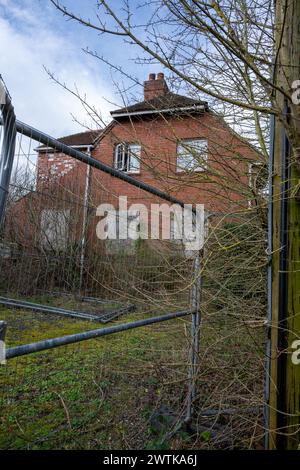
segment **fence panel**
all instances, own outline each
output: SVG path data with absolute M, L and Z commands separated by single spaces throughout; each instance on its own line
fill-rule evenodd
M 1 398 L 0 448 L 5 449 L 94 449 L 162 447 L 171 441 L 168 435 L 184 417 L 188 359 L 188 331 L 189 323 L 185 320 L 174 320 L 168 323 L 161 323 L 125 332 L 8 360 L 7 365 L 0 368 Z M 85 321 L 56 318 L 35 313 L 18 312 L 6 312 L 6 318 L 10 326 L 7 340 L 10 344 L 25 343 L 37 339 L 43 339 L 56 334 L 80 332 L 87 327 Z
M 188 309 L 193 315 L 117 334 L 11 359 L 0 369 L 2 417 L 0 448 L 193 448 L 261 448 L 265 431 L 262 409 L 264 405 L 265 333 L 263 313 L 266 301 L 264 279 L 265 233 L 258 214 L 251 210 L 214 216 L 210 222 L 200 264 L 198 254 L 191 256 L 182 244 L 174 240 L 100 240 L 97 236 L 98 217 L 96 208 L 103 203 L 115 206 L 120 193 L 113 191 L 103 174 L 120 179 L 134 202 L 181 203 L 125 174 L 109 168 L 85 154 L 65 146 L 22 123 L 18 123 L 14 165 L 0 241 L 0 317 L 7 322 L 7 348 L 92 330 L 107 322 L 133 322 Z M 124 214 L 120 210 L 117 215 L 119 223 Z

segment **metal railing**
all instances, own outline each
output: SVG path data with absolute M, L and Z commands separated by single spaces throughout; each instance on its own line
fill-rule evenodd
M 248 406 L 244 409 L 231 407 L 240 399 L 239 387 L 233 392 L 236 402 L 224 399 L 223 392 L 213 392 L 209 403 L 203 383 L 213 384 L 216 366 L 220 372 L 215 382 L 215 391 L 222 381 L 223 369 L 229 383 L 236 383 L 226 368 L 225 354 L 231 358 L 236 372 L 238 352 L 241 348 L 240 364 L 248 357 L 248 342 L 239 334 L 233 349 L 229 336 L 234 335 L 240 325 L 247 329 L 241 306 L 241 319 L 239 325 L 236 313 L 223 314 L 224 301 L 220 295 L 228 292 L 235 303 L 235 289 L 241 289 L 240 284 L 228 288 L 227 249 L 219 252 L 212 240 L 209 248 L 214 255 L 209 268 L 200 250 L 194 258 L 176 258 L 174 266 L 166 256 L 148 257 L 148 252 L 140 250 L 141 258 L 134 264 L 131 255 L 122 259 L 114 254 L 95 260 L 90 234 L 104 179 L 98 173 L 103 172 L 136 188 L 136 199 L 144 197 L 143 191 L 170 203 L 184 206 L 182 201 L 102 162 L 20 121 L 14 122 L 14 113 L 8 93 L 3 87 L 5 99 L 1 106 L 2 116 L 0 121 L 3 139 L 0 170 L 1 186 L 1 219 L 6 205 L 4 227 L 9 226 L 11 214 L 17 219 L 16 232 L 1 232 L 1 253 L 0 302 L 6 323 L 0 321 L 0 348 L 4 345 L 5 331 L 7 340 L 5 356 L 0 349 L 1 359 L 7 359 L 7 366 L 1 367 L 4 401 L 8 408 L 7 418 L 9 423 L 10 417 L 9 407 L 18 402 L 19 393 L 30 389 L 26 400 L 39 402 L 57 395 L 65 410 L 64 398 L 80 376 L 85 363 L 92 366 L 96 378 L 86 375 L 86 390 L 81 394 L 82 407 L 78 413 L 84 415 L 89 399 L 101 402 L 101 389 L 98 373 L 106 367 L 110 373 L 112 388 L 123 387 L 114 380 L 115 369 L 119 369 L 120 375 L 126 375 L 128 364 L 132 361 L 133 388 L 140 384 L 134 369 L 137 364 L 145 381 L 140 388 L 148 394 L 147 381 L 158 377 L 160 385 L 176 389 L 176 406 L 180 401 L 180 424 L 190 424 L 194 417 L 212 416 L 227 412 L 231 416 L 237 411 L 243 413 L 253 409 Z M 64 187 L 64 178 L 47 186 L 41 179 L 33 190 L 24 185 L 15 198 L 11 197 L 6 201 L 14 154 L 26 159 L 34 158 L 54 160 L 68 156 L 80 163 L 75 165 L 81 172 L 81 177 L 88 173 L 86 169 L 96 169 L 90 174 L 97 177 L 79 185 L 76 171 L 70 175 L 77 186 Z M 69 210 L 78 217 L 78 223 L 73 230 L 80 242 L 74 249 L 70 246 L 64 253 L 52 251 L 43 252 L 39 236 L 41 208 Z M 87 321 L 101 321 L 102 305 L 113 305 L 111 314 L 127 305 L 137 304 L 137 309 L 130 321 L 94 329 Z M 23 220 L 17 221 L 22 209 L 26 221 L 27 214 L 34 210 L 33 228 L 35 237 L 29 235 L 24 245 L 16 235 Z M 249 372 L 249 384 L 255 390 L 257 369 Z M 89 184 L 94 185 L 96 204 L 89 196 Z M 205 269 L 203 298 L 201 301 L 202 273 Z M 95 384 L 95 397 L 89 393 L 91 384 Z M 21 407 L 19 417 L 26 416 L 27 410 Z M 225 268 L 216 260 L 221 253 Z M 16 132 L 19 151 L 14 151 Z M 225 353 L 220 349 L 220 337 L 224 343 Z M 216 344 L 214 354 L 205 353 Z M 138 330 L 138 335 L 125 333 L 130 330 Z M 199 347 L 201 326 L 203 348 Z M 154 328 L 147 328 L 146 334 L 142 328 L 157 324 Z M 43 154 L 41 148 L 48 150 L 50 155 Z M 70 384 L 63 380 L 70 374 Z M 114 342 L 118 344 L 112 352 L 111 346 Z M 89 301 L 98 302 L 94 306 L 88 305 Z M 14 186 L 11 180 L 9 197 Z M 21 210 L 13 212 L 18 203 Z M 100 202 L 106 202 L 108 192 Z M 231 269 L 237 267 L 232 259 Z M 60 191 L 53 192 L 56 184 Z M 31 326 L 36 329 L 31 336 Z M 209 410 L 200 412 L 202 406 Z M 77 265 L 73 264 L 74 252 Z M 39 162 L 33 169 L 39 170 Z M 40 390 L 34 386 L 40 382 Z M 23 314 L 23 309 L 30 313 Z
M 101 337 L 149 325 L 183 317 L 192 314 L 196 314 L 196 312 L 187 310 L 187 311 L 176 312 L 163 315 L 121 324 L 105 328 L 92 330 L 80 333 L 51 339 L 19 346 L 7 349 L 5 353 L 5 359 L 10 359 L 21 356 L 62 346 Z M 5 341 L 5 333 L 7 329 L 5 322 L 0 322 L 0 331 L 3 332 L 1 340 Z
M 63 143 L 52 137 L 22 122 L 16 120 L 10 98 L 5 88 L 5 103 L 1 104 L 2 117 L 1 122 L 4 134 L 0 171 L 1 190 L 0 197 L 0 222 L 3 218 L 12 169 L 15 149 L 16 132 L 40 143 L 51 149 L 62 153 L 101 171 L 109 174 L 170 203 L 185 206 L 182 201 L 144 182 L 132 177 L 97 160 L 91 156 Z M 196 374 L 199 346 L 200 314 L 200 293 L 201 283 L 197 281 L 192 285 L 191 298 L 191 309 L 178 311 L 144 319 L 112 326 L 107 328 L 102 328 L 45 340 L 6 349 L 5 354 L 6 360 L 25 355 L 87 340 L 117 333 L 149 325 L 192 315 L 192 336 L 188 379 L 189 383 L 185 421 L 189 423 L 193 414 L 193 403 L 195 398 Z M 63 309 L 59 309 L 45 305 L 39 305 L 35 307 L 33 303 L 16 300 L 2 297 L 2 304 L 14 308 L 18 307 L 52 313 L 58 313 L 70 316 L 78 317 L 78 312 L 73 312 Z M 194 280 L 198 279 L 200 271 L 200 258 L 196 257 L 193 276 Z M 2 334 L 1 341 L 5 341 L 6 323 L 1 321 L 0 330 Z M 87 319 L 91 319 L 89 314 L 84 314 Z
M 16 132 L 16 119 L 10 96 L 0 75 L 0 102 L 1 120 L 3 128 L 3 133 L 1 154 L 0 167 L 0 228 L 2 223 L 7 199 L 15 152 Z

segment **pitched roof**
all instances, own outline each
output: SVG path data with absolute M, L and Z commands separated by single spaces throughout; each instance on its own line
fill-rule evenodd
M 91 130 L 62 137 L 57 139 L 58 140 L 62 143 L 71 146 L 92 145 L 102 132 L 102 128 L 97 130 Z
M 112 117 L 117 116 L 121 114 L 136 114 L 144 112 L 150 112 L 168 111 L 177 110 L 181 108 L 193 108 L 197 109 L 200 105 L 206 109 L 207 109 L 208 105 L 206 101 L 197 100 L 184 96 L 172 93 L 168 91 L 164 94 L 160 96 L 154 98 L 148 101 L 139 102 L 135 104 L 115 110 L 111 112 Z
M 95 144 L 103 132 L 103 129 L 96 130 L 91 130 L 62 137 L 56 139 L 64 144 L 74 147 L 87 146 Z M 44 145 L 40 145 L 34 150 L 41 152 L 46 151 L 51 148 Z

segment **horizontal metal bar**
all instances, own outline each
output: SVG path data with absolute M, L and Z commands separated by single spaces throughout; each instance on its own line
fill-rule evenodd
M 161 198 L 171 203 L 180 205 L 182 207 L 184 206 L 184 202 L 176 198 L 129 175 L 105 164 L 81 151 L 67 145 L 36 129 L 18 120 L 16 122 L 16 127 L 17 131 L 28 137 L 53 148 L 82 162 L 122 180 L 136 187 Z
M 117 309 L 101 311 L 97 314 L 83 312 L 75 310 L 70 310 L 58 307 L 47 305 L 30 302 L 22 300 L 8 298 L 6 297 L 0 296 L 0 305 L 4 305 L 9 307 L 25 309 L 44 313 L 48 313 L 57 315 L 61 315 L 86 320 L 94 321 L 102 323 L 107 323 L 113 320 L 126 313 L 133 311 L 135 307 L 133 304 L 128 304 L 124 306 Z
M 39 304 L 34 303 L 25 301 L 12 299 L 3 297 L 0 297 L 0 304 L 11 307 L 26 309 L 48 313 L 58 314 L 67 316 L 71 316 L 76 318 L 93 320 L 95 317 L 94 315 L 82 312 L 77 311 L 67 310 L 62 308 Z
M 66 345 L 104 336 L 140 327 L 173 319 L 189 315 L 196 312 L 189 310 L 180 311 L 146 319 L 121 324 L 105 328 L 92 330 L 85 332 L 65 336 L 28 344 L 9 348 L 6 351 L 6 359 L 8 359 L 33 353 Z
M 114 299 L 106 300 L 93 297 L 83 296 L 85 297 L 80 297 L 80 300 L 83 302 L 87 302 L 103 304 L 110 304 L 114 303 L 121 304 L 124 302 L 120 302 L 118 299 Z
M 120 317 L 121 316 L 131 312 L 135 311 L 135 305 L 133 304 L 128 304 L 127 306 L 119 308 L 120 309 L 111 310 L 107 310 L 103 312 L 99 318 L 100 323 L 108 323 Z
M 217 409 L 209 409 L 201 411 L 199 411 L 199 415 L 203 417 L 208 417 L 222 415 L 246 414 L 258 413 L 262 411 L 263 411 L 263 406 L 256 406 L 258 407 L 238 408 Z

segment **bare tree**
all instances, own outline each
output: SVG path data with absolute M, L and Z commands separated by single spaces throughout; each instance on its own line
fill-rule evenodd
M 179 173 L 169 171 L 167 176 L 162 170 L 168 162 L 162 153 L 154 154 L 150 146 L 143 148 L 152 163 L 152 172 L 166 191 L 174 189 L 184 191 L 186 187 L 206 187 L 211 197 L 225 200 L 232 187 L 240 196 L 240 205 L 234 213 L 225 213 L 214 223 L 207 239 L 202 271 L 204 282 L 202 307 L 204 320 L 204 330 L 209 338 L 213 336 L 216 344 L 224 344 L 237 332 L 236 340 L 250 348 L 246 363 L 250 373 L 245 375 L 245 366 L 237 366 L 237 355 L 232 349 L 223 363 L 226 379 L 215 371 L 215 355 L 209 360 L 205 350 L 201 350 L 201 377 L 207 377 L 208 386 L 214 388 L 214 393 L 198 398 L 198 405 L 217 407 L 221 403 L 228 403 L 225 391 L 231 379 L 234 384 L 233 403 L 240 404 L 243 400 L 242 390 L 246 388 L 256 406 L 264 404 L 263 381 L 256 385 L 257 370 L 264 371 L 263 361 L 257 353 L 264 344 L 259 332 L 263 325 L 262 317 L 266 311 L 266 191 L 269 137 L 269 120 L 271 113 L 278 118 L 291 138 L 292 145 L 297 148 L 297 133 L 291 129 L 297 125 L 293 115 L 288 126 L 282 115 L 281 98 L 292 101 L 292 89 L 281 89 L 274 79 L 278 57 L 278 50 L 275 44 L 275 34 L 282 26 L 275 23 L 273 0 L 251 0 L 200 1 L 190 0 L 151 0 L 138 3 L 129 1 L 117 2 L 102 0 L 95 2 L 95 14 L 88 19 L 66 7 L 58 0 L 49 1 L 68 19 L 97 32 L 105 38 L 116 36 L 123 48 L 133 47 L 136 52 L 136 64 L 160 64 L 167 70 L 174 91 L 181 90 L 192 97 L 204 100 L 209 99 L 214 115 L 224 118 L 227 124 L 257 151 L 258 166 L 252 168 L 250 174 L 234 164 L 243 158 L 236 148 L 232 153 L 232 162 L 224 157 L 230 150 L 229 144 L 212 137 L 215 158 L 223 161 L 222 170 L 218 171 L 212 166 L 204 176 L 200 173 L 189 172 L 186 178 Z M 132 98 L 132 90 L 141 85 L 136 77 L 98 52 L 86 47 L 85 52 L 109 66 L 114 73 L 126 78 L 127 88 L 123 90 L 116 84 L 124 105 Z M 237 442 L 241 442 L 245 427 L 240 422 L 235 428 Z M 177 138 L 166 118 L 165 125 L 170 127 L 170 134 L 175 142 Z M 159 305 L 153 296 L 148 296 L 148 303 Z M 195 158 L 200 165 L 202 155 L 196 152 Z M 264 431 L 253 430 L 260 440 Z M 95 178 L 94 184 L 101 186 L 100 178 Z M 133 136 L 136 128 L 132 122 Z M 164 258 L 163 266 L 169 266 Z M 108 195 L 110 188 L 104 188 Z M 258 328 L 253 335 L 252 328 Z M 215 381 L 210 378 L 215 373 Z

